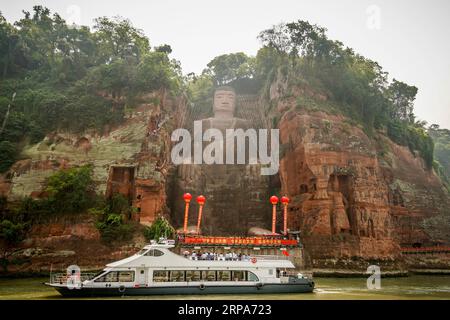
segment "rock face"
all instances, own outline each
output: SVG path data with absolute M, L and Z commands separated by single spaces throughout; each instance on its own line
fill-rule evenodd
M 432 170 L 427 169 L 422 159 L 412 153 L 407 147 L 399 146 L 386 139 L 385 142 L 390 151 L 380 163 L 385 180 L 388 185 L 388 194 L 394 230 L 394 237 L 402 244 L 411 244 L 418 243 L 426 245 L 449 243 L 450 239 L 450 205 L 449 194 L 445 189 L 441 181 Z
M 134 239 L 132 244 L 128 244 L 120 246 L 113 246 L 101 242 L 99 233 L 90 217 L 81 216 L 78 217 L 81 222 L 71 219 L 62 219 L 43 225 L 39 225 L 33 226 L 28 235 L 26 240 L 22 243 L 21 248 L 15 248 L 9 258 L 8 272 L 13 273 L 23 272 L 24 273 L 35 273 L 62 272 L 70 265 L 76 264 L 82 268 L 82 273 L 91 270 L 99 270 L 103 269 L 105 264 L 131 255 L 138 251 L 144 244 L 143 239 Z
M 343 118 L 324 114 L 300 114 L 288 111 L 282 118 L 280 124 L 280 142 L 284 147 L 284 155 L 280 163 L 280 176 L 282 192 L 292 197 L 289 213 L 289 228 L 296 230 L 301 230 L 310 251 L 314 257 L 339 256 L 392 257 L 398 253 L 398 246 L 392 236 L 393 228 L 391 224 L 388 189 L 379 166 L 375 148 L 363 131 L 357 128 L 345 128 Z
M 281 191 L 292 198 L 289 211 L 289 227 L 302 233 L 306 249 L 313 258 L 313 266 L 323 266 L 320 261 L 332 258 L 344 259 L 355 258 L 390 260 L 400 257 L 399 245 L 426 244 L 450 241 L 449 206 L 449 196 L 443 188 L 440 180 L 433 172 L 425 167 L 423 160 L 404 147 L 394 144 L 380 132 L 374 134 L 374 138 L 369 138 L 363 130 L 342 116 L 298 108 L 296 100 L 301 95 L 319 99 L 306 90 L 297 90 L 294 97 L 283 99 L 279 92 L 286 89 L 281 85 L 271 91 L 273 100 L 281 117 L 279 124 L 281 151 L 280 171 Z

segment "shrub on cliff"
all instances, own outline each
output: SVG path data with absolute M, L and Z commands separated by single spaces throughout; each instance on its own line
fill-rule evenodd
M 96 228 L 100 231 L 102 239 L 106 242 L 115 241 L 122 241 L 131 239 L 134 231 L 134 226 L 131 224 L 125 222 L 123 215 L 110 213 L 102 215 L 102 220 L 96 222 Z
M 93 205 L 95 200 L 95 185 L 92 179 L 92 167 L 88 165 L 77 168 L 73 168 L 61 170 L 55 173 L 48 178 L 46 192 L 48 192 L 48 199 L 52 211 L 63 213 L 79 213 L 85 211 Z
M 131 223 L 129 221 L 131 217 L 132 209 L 127 198 L 120 194 L 113 194 L 111 198 L 107 199 L 103 205 L 92 208 L 88 211 L 96 217 L 95 226 L 100 232 L 102 238 L 105 242 L 130 240 L 132 237 L 136 227 Z
M 0 265 L 5 273 L 7 272 L 8 266 L 11 262 L 9 258 L 11 254 L 15 251 L 13 247 L 23 240 L 26 234 L 27 224 L 18 222 L 11 221 L 7 219 L 0 220 Z
M 154 221 L 150 227 L 146 227 L 143 232 L 145 237 L 148 241 L 153 240 L 159 240 L 160 237 L 171 238 L 173 238 L 175 234 L 175 230 L 167 220 L 163 217 L 159 217 Z
M 8 141 L 1 141 L 0 144 L 0 173 L 7 171 L 14 162 L 16 157 L 17 152 L 16 147 L 14 144 Z
M 5 241 L 8 244 L 15 244 L 19 242 L 24 239 L 23 238 L 25 233 L 26 225 L 23 223 L 15 223 L 9 220 L 4 219 L 0 223 L 0 239 Z

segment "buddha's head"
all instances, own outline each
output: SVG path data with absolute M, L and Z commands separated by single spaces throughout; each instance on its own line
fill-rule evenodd
M 233 117 L 234 115 L 235 106 L 236 98 L 236 94 L 233 88 L 228 86 L 218 87 L 215 91 L 214 96 L 214 100 L 213 109 L 215 117 Z

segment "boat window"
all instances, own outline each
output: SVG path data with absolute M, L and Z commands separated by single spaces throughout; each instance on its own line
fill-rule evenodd
M 145 255 L 146 256 L 156 256 L 154 257 L 162 256 L 164 253 L 161 251 L 156 249 L 152 249 L 148 251 Z
M 111 272 L 105 275 L 105 282 L 117 282 L 118 280 L 118 272 Z
M 217 271 L 217 281 L 230 281 L 231 279 L 231 271 Z
M 118 282 L 118 272 L 114 271 L 110 272 L 108 272 L 108 273 L 95 280 L 95 282 Z
M 232 271 L 232 280 L 235 281 L 245 281 L 245 272 L 243 271 Z
M 153 281 L 156 282 L 167 282 L 169 279 L 169 273 L 168 271 L 156 270 L 154 271 L 153 272 Z
M 139 251 L 138 254 L 140 255 L 144 255 L 147 251 L 149 249 L 143 249 Z
M 201 273 L 200 271 L 188 270 L 190 271 L 186 271 L 186 281 L 200 281 L 201 279 Z
M 104 274 L 105 271 L 100 271 L 102 272 L 99 272 L 94 276 L 91 278 L 94 279 L 103 274 Z
M 216 281 L 216 271 L 202 271 L 202 280 L 209 281 Z
M 273 275 L 273 269 L 269 269 L 269 275 Z
M 170 271 L 170 281 L 173 282 L 183 282 L 185 277 L 184 276 L 184 271 Z
M 105 275 L 102 276 L 94 280 L 94 282 L 105 282 Z
M 118 277 L 118 281 L 121 282 L 134 282 L 134 278 L 135 274 L 134 271 L 120 271 Z
M 259 281 L 259 279 L 253 272 L 247 271 L 247 280 L 250 281 Z

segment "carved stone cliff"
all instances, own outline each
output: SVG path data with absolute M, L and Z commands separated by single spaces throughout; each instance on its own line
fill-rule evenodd
M 270 100 L 277 110 L 273 112 L 281 118 L 279 122 L 281 151 L 280 171 L 281 193 L 289 195 L 292 199 L 289 211 L 289 228 L 301 231 L 306 250 L 311 255 L 313 266 L 322 267 L 333 259 L 336 268 L 336 259 L 371 259 L 400 261 L 400 246 L 423 245 L 431 245 L 450 242 L 449 208 L 450 196 L 432 170 L 426 168 L 423 160 L 407 148 L 395 144 L 381 132 L 375 132 L 371 138 L 359 127 L 343 116 L 309 108 L 298 108 L 298 97 L 305 97 L 313 101 L 326 102 L 327 98 L 307 88 L 294 88 L 288 97 L 283 95 L 287 88 L 286 84 L 275 82 L 271 88 Z

